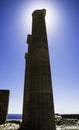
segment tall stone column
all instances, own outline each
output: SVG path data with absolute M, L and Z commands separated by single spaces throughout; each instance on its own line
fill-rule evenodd
M 28 53 L 25 54 L 26 65 L 25 70 L 25 75 L 24 94 L 24 98 L 23 111 L 23 115 L 21 129 L 24 130 L 56 130 L 55 124 L 54 111 L 53 95 L 52 90 L 51 74 L 50 67 L 49 55 L 48 48 L 47 36 L 46 31 L 45 18 L 46 10 L 44 9 L 40 10 L 35 10 L 32 15 L 32 35 L 28 35 L 27 39 L 28 47 Z

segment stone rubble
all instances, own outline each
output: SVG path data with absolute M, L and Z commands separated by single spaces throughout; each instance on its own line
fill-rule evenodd
M 79 120 L 77 119 L 63 118 L 61 116 L 57 115 L 55 115 L 56 129 L 57 130 L 79 130 Z
M 20 126 L 20 120 L 18 124 L 17 121 L 11 121 L 13 122 L 9 121 L 4 124 L 0 125 L 0 130 L 18 130 Z
M 55 118 L 56 120 L 56 130 L 79 130 L 79 120 L 77 119 L 62 119 L 60 116 Z M 4 124 L 0 125 L 0 130 L 18 130 L 22 121 L 23 120 L 16 121 L 18 120 L 12 120 L 14 121 L 10 120 L 12 121 L 8 121 Z

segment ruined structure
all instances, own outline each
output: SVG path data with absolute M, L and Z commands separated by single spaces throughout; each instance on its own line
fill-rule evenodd
M 45 20 L 46 10 L 44 9 L 42 10 L 35 10 L 32 15 L 32 35 L 28 35 L 27 41 L 28 45 L 28 53 L 25 54 L 26 65 L 25 68 L 25 77 L 24 92 L 24 96 L 23 113 L 22 124 L 20 129 L 24 130 L 56 130 L 55 126 L 54 111 L 54 107 L 52 89 L 51 75 L 50 68 L 49 55 L 48 48 L 48 44 L 46 30 Z
M 9 98 L 9 90 L 0 90 L 0 124 L 4 123 L 6 120 L 8 112 L 8 108 Z

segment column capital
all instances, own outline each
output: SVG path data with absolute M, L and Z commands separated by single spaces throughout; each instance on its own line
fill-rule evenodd
M 38 16 L 39 14 L 44 16 L 45 18 L 46 13 L 46 9 L 41 9 L 43 10 L 35 10 L 32 14 L 32 16 Z

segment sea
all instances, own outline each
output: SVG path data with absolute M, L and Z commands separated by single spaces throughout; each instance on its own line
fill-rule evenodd
M 19 120 L 20 119 L 21 121 L 22 117 L 22 114 L 8 114 L 8 119 L 15 119 Z

